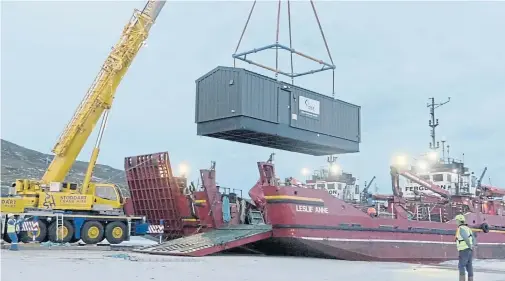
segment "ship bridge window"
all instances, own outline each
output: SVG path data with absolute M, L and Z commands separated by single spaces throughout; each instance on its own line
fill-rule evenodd
M 333 189 L 331 190 L 335 189 L 335 183 L 328 183 L 327 185 L 327 189 Z
M 421 175 L 420 178 L 424 180 L 430 180 L 430 176 L 428 175 Z
M 451 174 L 447 174 L 446 176 L 446 180 L 449 182 L 453 181 L 452 180 L 452 178 Z
M 435 182 L 439 182 L 443 181 L 443 174 L 434 174 L 433 177 L 433 181 Z
M 338 189 L 341 190 L 342 190 L 343 186 L 343 184 L 341 183 L 338 184 Z
M 320 189 L 325 189 L 326 185 L 327 184 L 321 183 L 319 184 L 317 184 L 317 188 Z

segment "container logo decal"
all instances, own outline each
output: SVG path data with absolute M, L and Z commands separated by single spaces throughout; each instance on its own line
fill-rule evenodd
M 316 100 L 311 99 L 301 96 L 299 96 L 299 108 L 300 114 L 307 116 L 307 117 L 318 118 L 320 113 L 320 102 Z

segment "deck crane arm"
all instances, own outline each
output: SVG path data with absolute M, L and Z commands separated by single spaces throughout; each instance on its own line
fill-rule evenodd
M 479 188 L 480 189 L 482 185 L 482 181 L 484 177 L 487 170 L 487 167 L 485 167 L 478 180 L 477 184 L 477 188 Z
M 363 190 L 362 192 L 366 194 L 368 194 L 368 191 L 371 185 L 374 181 L 376 177 L 377 176 L 373 176 L 373 177 Z
M 477 182 L 476 189 L 476 195 L 478 196 L 482 195 L 483 190 L 482 189 L 482 181 L 484 177 L 487 170 L 487 167 L 485 167 L 480 176 Z
M 368 199 L 371 195 L 368 190 L 375 179 L 376 178 L 374 175 L 373 177 L 368 184 L 364 183 L 366 184 L 365 188 L 361 191 L 360 196 L 360 200 L 363 202 L 367 202 Z
M 488 185 L 482 185 L 482 181 L 484 177 L 487 170 L 487 167 L 485 167 L 482 173 L 477 182 L 476 190 L 478 196 L 497 197 L 504 197 L 505 195 L 505 189 L 500 189 L 502 188 L 495 187 Z
M 132 62 L 147 38 L 149 32 L 166 1 L 148 1 L 142 11 L 136 10 L 128 23 L 124 28 L 119 41 L 112 49 L 84 98 L 75 112 L 73 117 L 61 134 L 52 151 L 56 155 L 42 178 L 42 183 L 60 182 L 64 180 L 100 118 L 102 117 L 102 123 L 97 141 L 93 151 L 83 184 L 81 192 L 85 194 L 98 156 L 100 143 L 107 121 L 108 113 L 111 107 L 117 88 Z

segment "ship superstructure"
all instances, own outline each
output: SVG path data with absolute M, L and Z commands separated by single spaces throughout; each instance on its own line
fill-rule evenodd
M 418 164 L 411 166 L 410 171 L 424 181 L 430 182 L 438 186 L 442 189 L 447 191 L 451 195 L 476 195 L 477 179 L 474 173 L 470 171 L 463 162 L 455 159 L 448 158 L 446 159 L 437 159 L 434 161 L 424 160 L 420 160 Z M 442 196 L 438 193 L 434 192 L 416 181 L 409 178 L 402 177 L 400 184 L 401 190 L 405 198 L 414 198 L 421 193 L 430 196 Z
M 331 155 L 328 159 L 328 165 L 319 169 L 314 171 L 310 178 L 306 182 L 307 188 L 316 189 L 320 189 L 328 191 L 328 193 L 336 198 L 349 202 L 359 202 L 360 198 L 360 187 L 358 183 L 358 179 L 351 173 L 343 172 L 340 166 L 336 162 L 337 157 Z
M 411 199 L 418 197 L 420 195 L 439 197 L 456 196 L 476 196 L 478 185 L 478 180 L 476 175 L 465 165 L 464 160 L 455 159 L 450 157 L 450 145 L 446 144 L 446 140 L 437 141 L 435 128 L 439 125 L 439 119 L 435 118 L 435 109 L 436 109 L 448 103 L 450 99 L 442 103 L 435 103 L 435 98 L 430 98 L 430 102 L 426 105 L 430 110 L 430 118 L 429 122 L 431 142 L 429 144 L 429 151 L 418 158 L 411 161 L 405 156 L 401 156 L 396 159 L 395 166 L 411 166 L 405 171 L 417 176 L 417 178 L 406 176 L 400 173 L 399 188 L 404 198 Z M 439 188 L 448 192 L 439 192 L 429 187 L 426 183 L 430 185 L 435 185 Z

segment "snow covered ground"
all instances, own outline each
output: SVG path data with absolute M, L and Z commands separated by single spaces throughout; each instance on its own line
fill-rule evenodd
M 101 246 L 90 250 L 29 250 L 14 252 L 6 250 L 1 250 L 1 280 L 16 280 L 87 281 L 91 279 L 102 280 L 134 281 L 169 280 L 185 281 L 196 280 L 243 281 L 257 281 L 259 277 L 264 280 L 287 281 L 351 280 L 398 281 L 443 281 L 458 280 L 455 263 L 445 263 L 442 268 L 438 267 L 393 263 L 354 262 L 333 260 L 284 257 L 241 256 L 215 256 L 199 258 L 189 258 L 147 255 L 136 253 L 100 250 Z M 505 281 L 505 261 L 476 261 L 476 280 L 497 281 Z

